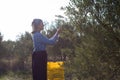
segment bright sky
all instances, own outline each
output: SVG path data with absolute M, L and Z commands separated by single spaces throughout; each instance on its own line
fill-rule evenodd
M 4 37 L 3 36 L 3 40 L 16 40 L 18 34 L 19 36 L 20 34 L 26 32 L 24 31 L 31 32 L 32 28 L 31 30 L 31 23 L 34 18 L 39 18 L 44 20 L 42 21 L 46 21 L 50 22 L 54 20 L 55 19 L 55 15 L 59 15 L 63 14 L 63 11 L 60 10 L 61 6 L 63 6 L 67 5 L 69 0 L 0 0 L 0 31 Z

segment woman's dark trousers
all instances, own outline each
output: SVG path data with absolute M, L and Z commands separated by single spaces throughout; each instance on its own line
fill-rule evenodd
M 32 57 L 32 68 L 33 80 L 47 80 L 47 55 L 46 51 L 40 51 L 36 52 L 33 52 Z

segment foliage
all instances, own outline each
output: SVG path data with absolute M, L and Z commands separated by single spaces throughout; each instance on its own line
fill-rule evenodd
M 1 56 L 0 61 L 1 65 L 0 66 L 0 72 L 1 76 L 4 72 L 11 71 L 16 71 L 14 72 L 19 71 L 26 71 L 24 70 L 32 71 L 30 70 L 31 68 L 31 63 L 30 65 L 31 61 L 32 45 L 31 34 L 27 32 L 23 35 L 20 35 L 19 39 L 15 41 L 7 40 L 9 41 L 2 41 L 0 47 L 1 45 L 0 52 L 1 50 L 0 55 L 1 55 L 0 58 Z
M 112 80 L 118 80 L 120 76 L 119 77 L 120 73 L 120 48 L 120 23 L 120 1 L 118 0 L 70 0 L 70 1 L 69 5 L 65 8 L 64 8 L 67 18 L 68 16 L 69 25 L 73 26 L 73 30 L 72 28 L 73 33 L 69 33 L 70 30 L 68 28 L 63 35 L 65 36 L 62 38 L 66 39 L 66 38 L 70 41 L 66 41 L 64 45 L 65 48 L 62 51 L 65 53 L 67 53 L 68 60 L 66 62 L 66 79 L 71 80 L 77 79 L 80 80 L 80 79 L 87 80 Z M 66 45 L 67 43 L 71 42 L 70 45 L 74 47 L 73 48 L 69 48 L 71 47 Z

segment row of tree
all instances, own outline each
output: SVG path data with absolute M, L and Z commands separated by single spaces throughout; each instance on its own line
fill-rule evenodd
M 1 36 L 0 47 L 0 65 L 1 63 L 0 68 L 0 74 L 7 73 L 5 72 L 12 71 L 17 71 L 30 70 L 31 66 L 30 64 L 31 62 L 32 44 L 31 37 L 30 33 L 26 32 L 25 34 L 20 35 L 20 37 L 15 41 L 7 40 L 9 41 L 2 41 L 2 37 L 3 38 L 1 34 L 0 38 Z

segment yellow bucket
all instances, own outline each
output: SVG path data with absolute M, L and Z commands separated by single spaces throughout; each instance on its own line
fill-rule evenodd
M 56 61 L 58 62 L 48 62 L 47 65 L 47 72 L 48 80 L 64 80 L 64 67 L 63 66 L 64 62 L 60 61 Z

